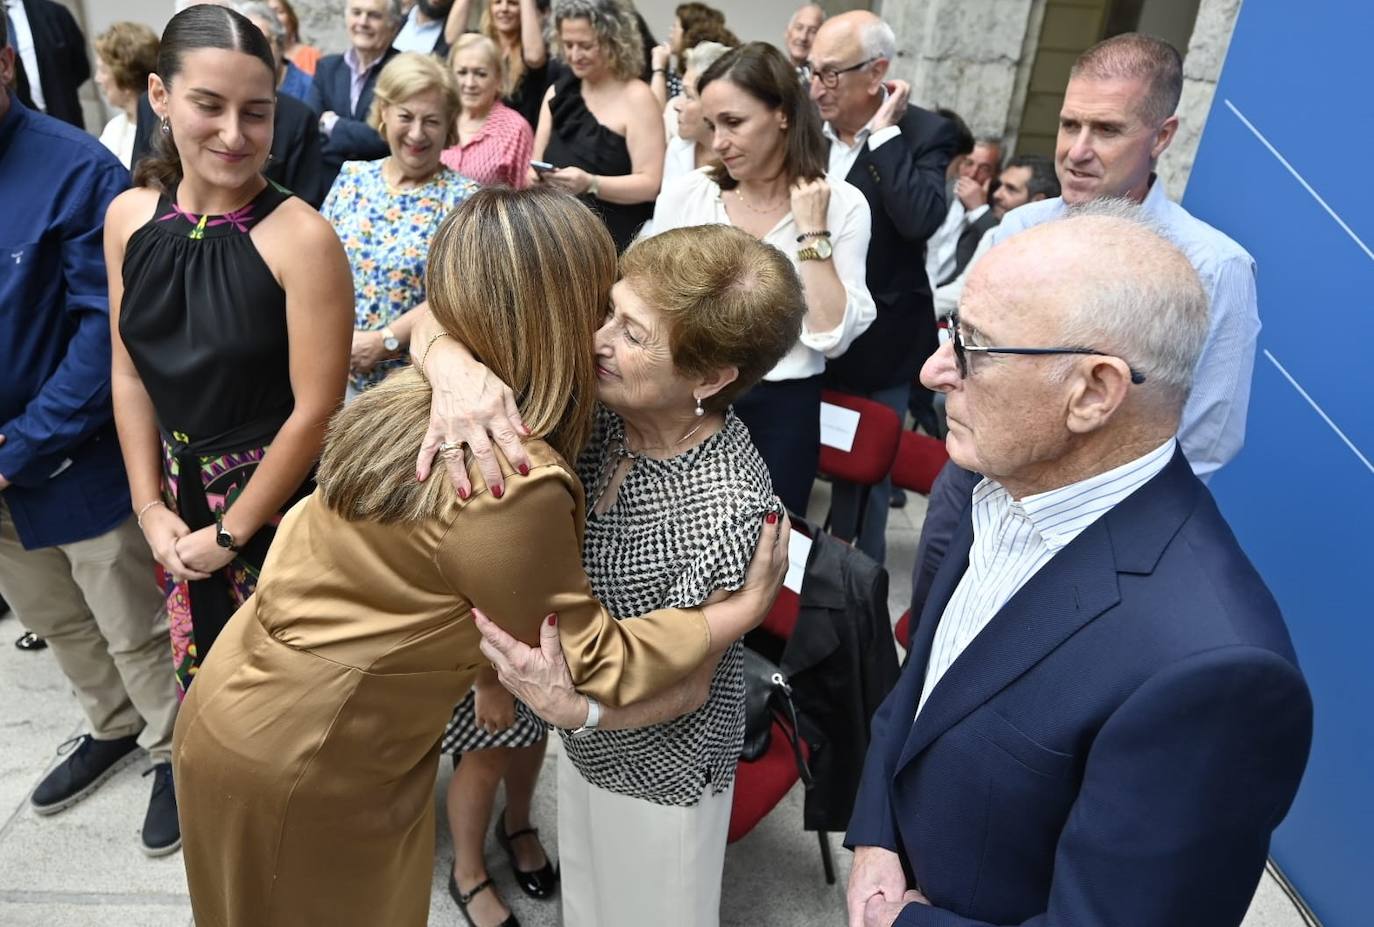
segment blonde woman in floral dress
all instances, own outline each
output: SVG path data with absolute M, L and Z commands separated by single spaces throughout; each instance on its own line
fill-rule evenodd
M 444 166 L 440 154 L 455 142 L 459 97 L 451 72 L 435 59 L 414 52 L 393 57 L 378 79 L 370 121 L 389 144 L 390 157 L 370 162 L 345 162 L 321 210 L 344 244 L 353 275 L 356 315 L 350 358 L 348 394 L 351 398 L 382 379 L 392 369 L 401 365 L 416 310 L 425 299 L 424 276 L 430 241 L 446 215 L 479 188 L 477 184 Z

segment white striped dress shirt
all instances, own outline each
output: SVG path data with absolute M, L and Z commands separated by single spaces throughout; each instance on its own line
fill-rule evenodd
M 1160 447 L 1124 465 L 1054 490 L 1014 501 L 1002 485 L 985 477 L 973 491 L 972 514 L 974 537 L 967 568 L 944 611 L 935 634 L 917 715 L 948 669 L 1007 602 L 1019 590 L 1064 547 L 1108 511 L 1160 472 L 1174 454 L 1175 439 L 1171 438 Z

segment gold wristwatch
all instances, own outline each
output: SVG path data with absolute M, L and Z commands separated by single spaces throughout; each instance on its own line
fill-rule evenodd
M 799 261 L 826 260 L 830 259 L 833 253 L 833 249 L 829 237 L 829 232 L 809 233 L 798 236 L 798 240 L 813 238 L 813 243 L 798 250 L 797 257 Z

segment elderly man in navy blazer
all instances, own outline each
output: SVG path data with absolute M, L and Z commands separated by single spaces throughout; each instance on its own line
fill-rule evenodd
M 317 67 L 308 104 L 320 116 L 319 127 L 323 137 L 323 190 L 327 193 L 345 160 L 374 160 L 388 156 L 388 144 L 367 121 L 376 83 L 382 69 L 398 52 L 390 45 L 403 21 L 399 0 L 345 0 L 342 4 L 350 46 L 344 53 L 323 57 Z
M 959 465 L 986 475 L 973 494 L 918 622 L 903 677 L 873 719 L 872 742 L 846 843 L 856 851 L 847 897 L 851 926 L 976 927 L 1029 924 L 1092 927 L 1224 927 L 1241 924 L 1265 864 L 1271 834 L 1289 808 L 1307 760 L 1312 722 L 1310 697 L 1278 607 L 1176 444 L 1179 418 L 1208 329 L 1208 300 L 1187 258 L 1121 203 L 1105 203 L 1033 228 L 993 248 L 970 272 L 950 342 L 925 363 L 921 381 L 947 395 L 949 453 Z

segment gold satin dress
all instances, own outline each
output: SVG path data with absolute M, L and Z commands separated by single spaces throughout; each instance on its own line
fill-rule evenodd
M 427 921 L 434 856 L 434 790 L 441 734 L 454 709 L 485 662 L 469 610 L 475 605 L 514 636 L 534 644 L 544 615 L 558 612 L 561 641 L 577 688 L 609 705 L 624 705 L 672 685 L 698 667 L 709 649 L 709 632 L 700 610 L 661 610 L 636 621 L 617 622 L 595 601 L 581 565 L 584 499 L 576 474 L 547 444 L 530 442 L 531 473 L 508 481 L 501 501 L 482 490 L 433 521 L 386 524 L 344 520 L 313 494 L 292 508 L 278 529 L 254 596 L 233 616 L 195 677 L 175 726 L 174 769 L 188 882 L 197 927 L 423 927 Z

